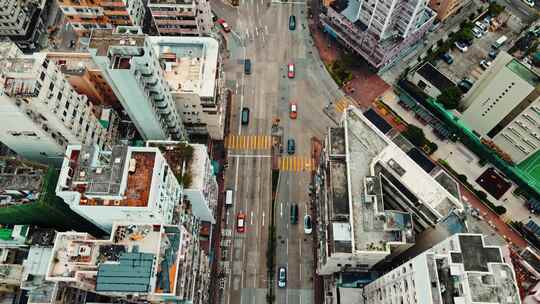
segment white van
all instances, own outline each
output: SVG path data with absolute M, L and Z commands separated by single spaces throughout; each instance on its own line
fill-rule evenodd
M 507 37 L 503 35 L 504 36 L 502 36 L 493 43 L 492 46 L 495 49 L 497 49 L 501 47 L 508 39 Z
M 226 197 L 225 206 L 228 207 L 233 205 L 233 190 L 226 190 Z

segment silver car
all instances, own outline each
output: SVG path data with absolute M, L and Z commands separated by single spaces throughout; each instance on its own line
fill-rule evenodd
M 283 288 L 287 287 L 286 286 L 287 276 L 286 272 L 286 268 L 284 267 L 280 267 L 278 273 L 278 287 Z

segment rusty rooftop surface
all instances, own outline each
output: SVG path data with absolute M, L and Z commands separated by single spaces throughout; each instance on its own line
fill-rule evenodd
M 142 47 L 144 46 L 145 36 L 144 34 L 120 33 L 116 33 L 109 29 L 102 29 L 100 30 L 94 30 L 89 44 L 89 49 L 96 49 L 99 56 L 106 56 L 110 47 L 136 47 L 134 46 Z
M 83 146 L 81 150 L 73 150 L 70 155 L 70 171 L 73 175 L 70 183 L 65 190 L 74 191 L 81 193 L 80 205 L 92 206 L 147 207 L 156 159 L 156 151 L 133 151 L 124 146 L 116 146 L 110 151 L 99 151 L 92 146 Z

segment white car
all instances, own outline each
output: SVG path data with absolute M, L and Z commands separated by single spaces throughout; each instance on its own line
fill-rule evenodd
M 305 215 L 304 220 L 304 233 L 308 235 L 312 233 L 312 221 L 310 215 Z
M 475 27 L 471 30 L 475 38 L 481 38 L 483 36 L 484 32 L 482 31 L 483 30 L 477 27 Z
M 286 268 L 284 267 L 280 267 L 278 271 L 278 287 L 283 288 L 287 287 L 286 286 L 287 278 L 286 272 Z
M 480 66 L 485 70 L 487 70 L 491 64 L 491 61 L 483 60 L 481 61 L 480 62 Z
M 535 6 L 535 2 L 532 0 L 523 0 L 528 6 L 533 7 Z

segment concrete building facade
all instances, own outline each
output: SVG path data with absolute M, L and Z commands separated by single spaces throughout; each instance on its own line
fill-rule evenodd
M 68 146 L 55 193 L 64 200 L 70 207 L 74 211 L 104 231 L 111 232 L 113 221 L 118 220 L 128 220 L 134 222 L 147 221 L 163 223 L 172 223 L 175 211 L 182 199 L 182 188 L 172 171 L 170 166 L 157 148 L 145 147 L 114 146 L 111 151 L 105 151 L 94 145 L 92 146 Z
M 427 5 L 428 0 L 415 0 L 411 1 L 401 0 L 336 0 L 321 13 L 320 20 L 324 30 L 348 48 L 363 58 L 375 69 L 380 70 L 392 64 L 408 53 L 415 44 L 420 41 L 435 19 L 436 15 Z
M 0 76 L 0 98 L 1 112 L 0 141 L 20 155 L 28 159 L 43 162 L 61 162 L 67 145 L 72 144 L 96 144 L 103 147 L 110 141 L 109 130 L 99 121 L 100 109 L 92 105 L 85 95 L 79 95 L 67 81 L 57 66 L 47 58 L 45 53 L 36 53 L 2 61 L 2 70 Z
M 178 113 L 169 86 L 164 77 L 164 72 L 160 64 L 158 56 L 147 36 L 143 34 L 140 27 L 118 27 L 114 30 L 94 30 L 89 44 L 89 48 L 95 63 L 102 69 L 104 78 L 110 86 L 144 140 L 184 139 L 186 136 L 181 117 Z
M 17 0 L 4 0 L 0 6 L 0 37 L 9 37 L 12 41 L 16 43 L 18 47 L 25 51 L 33 51 L 39 48 L 39 44 L 46 30 L 43 18 L 43 11 L 48 0 L 33 0 L 29 1 Z
M 224 86 L 224 76 L 218 41 L 209 37 L 149 37 L 155 51 L 159 56 L 161 64 L 164 68 L 164 76 L 171 89 L 171 93 L 175 101 L 178 112 L 181 116 L 187 133 L 191 135 L 205 135 L 216 140 L 223 139 L 226 108 L 226 92 Z
M 147 5 L 150 11 L 155 26 L 160 36 L 202 36 L 210 34 L 213 26 L 212 14 L 209 1 L 207 0 L 149 0 Z
M 130 26 L 142 26 L 145 13 L 145 8 L 142 0 L 119 0 L 115 1 L 95 0 L 58 0 L 60 8 L 68 21 L 72 26 L 75 32 L 82 36 L 90 36 L 92 29 L 113 29 L 117 26 L 125 25 Z
M 503 151 L 509 155 L 512 162 L 519 163 L 536 153 L 540 147 L 540 88 L 540 76 L 507 53 L 501 52 L 487 71 L 475 83 L 470 91 L 463 99 L 465 110 L 461 119 L 477 136 L 491 141 Z

